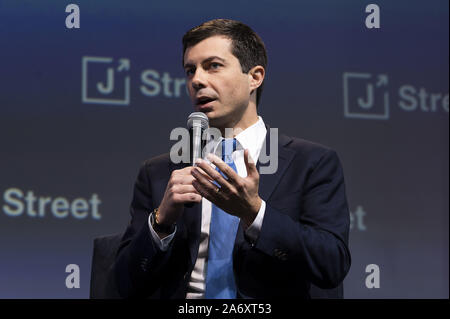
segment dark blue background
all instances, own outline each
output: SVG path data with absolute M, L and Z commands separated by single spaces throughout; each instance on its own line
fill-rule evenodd
M 65 7 L 72 2 L 0 0 L 0 242 L 0 298 L 88 298 L 93 237 L 124 231 L 129 219 L 129 207 L 135 178 L 142 160 L 170 150 L 169 133 L 175 127 L 183 127 L 192 108 L 183 87 L 181 97 L 145 96 L 140 91 L 142 71 L 150 69 L 170 73 L 171 78 L 183 78 L 181 38 L 187 30 L 209 19 L 228 18 L 239 20 L 251 26 L 265 41 L 269 59 L 265 87 L 259 110 L 266 123 L 286 134 L 304 138 L 327 145 L 337 150 L 344 168 L 350 209 L 353 214 L 360 205 L 366 213 L 363 220 L 365 230 L 358 228 L 356 219 L 349 238 L 353 264 L 344 284 L 346 298 L 448 298 L 448 214 L 449 159 L 448 136 L 448 112 L 441 107 L 435 112 L 405 111 L 398 106 L 400 86 L 407 85 L 448 96 L 449 49 L 448 44 L 448 1 L 376 1 L 381 10 L 381 29 L 365 28 L 365 1 L 162 1 L 98 1 L 77 0 L 81 13 L 81 29 L 67 29 Z M 115 64 L 122 57 L 130 60 L 131 99 L 128 106 L 83 103 L 81 98 L 82 56 L 112 57 Z M 43 218 L 25 216 L 11 217 L 4 213 L 4 192 L 12 187 L 43 197 L 88 198 L 95 192 L 102 201 L 100 207 L 101 219 L 57 219 L 49 213 Z M 389 92 L 390 116 L 387 120 L 357 119 L 344 117 L 343 76 L 344 72 L 387 74 L 389 81 L 383 92 Z M 66 264 L 79 264 L 81 271 L 81 289 L 66 289 Z M 365 268 L 369 263 L 380 266 L 381 280 L 379 289 L 367 289 Z M 381 107 L 382 102 L 377 95 L 375 107 Z M 93 75 L 101 78 L 103 73 L 99 72 Z

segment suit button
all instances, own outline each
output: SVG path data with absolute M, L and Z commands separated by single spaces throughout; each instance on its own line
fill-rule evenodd
M 280 249 L 276 248 L 277 249 L 274 249 L 273 253 L 276 258 L 283 261 L 287 260 L 288 255 L 286 255 L 288 254 Z
M 148 258 L 142 258 L 140 262 L 140 266 L 143 271 L 146 272 L 148 271 Z

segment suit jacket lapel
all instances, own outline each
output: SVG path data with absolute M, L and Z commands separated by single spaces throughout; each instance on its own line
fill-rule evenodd
M 282 134 L 278 134 L 278 166 L 276 172 L 273 174 L 260 174 L 259 189 L 259 194 L 262 199 L 267 202 L 272 194 L 293 158 L 295 153 L 288 148 L 288 144 L 292 141 L 292 138 Z M 265 142 L 261 151 L 262 152 L 266 152 L 266 154 L 270 154 L 270 127 L 266 125 L 267 130 Z M 244 241 L 244 234 L 242 222 L 240 222 L 235 242 L 235 247 Z M 258 160 L 256 167 L 260 172 L 260 161 Z
M 293 158 L 295 153 L 286 147 L 293 139 L 283 134 L 278 134 L 278 166 L 276 172 L 273 174 L 260 174 L 259 190 L 259 194 L 262 199 L 267 202 Z M 270 150 L 270 127 L 266 125 L 267 129 L 266 139 L 265 146 L 267 146 L 260 151 L 269 154 Z M 261 165 L 259 159 L 256 166 L 259 173 Z

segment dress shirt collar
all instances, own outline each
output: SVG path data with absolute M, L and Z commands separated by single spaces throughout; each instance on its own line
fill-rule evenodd
M 257 162 L 266 134 L 267 130 L 264 122 L 261 116 L 258 116 L 258 121 L 254 124 L 245 129 L 235 136 L 237 142 L 237 146 L 236 151 L 242 150 L 249 149 L 250 155 L 253 160 Z M 221 138 L 215 140 L 214 152 L 217 156 L 221 151 L 220 145 L 224 137 L 219 137 Z M 233 155 L 233 159 L 236 160 L 236 152 Z

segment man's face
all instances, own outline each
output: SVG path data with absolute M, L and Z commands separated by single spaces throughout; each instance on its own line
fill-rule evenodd
M 192 102 L 196 111 L 204 112 L 208 116 L 211 127 L 231 127 L 241 119 L 249 104 L 250 98 L 250 78 L 248 74 L 243 73 L 239 60 L 231 53 L 231 39 L 221 36 L 214 36 L 204 40 L 193 46 L 186 49 L 184 57 L 184 66 L 187 77 L 187 85 Z

